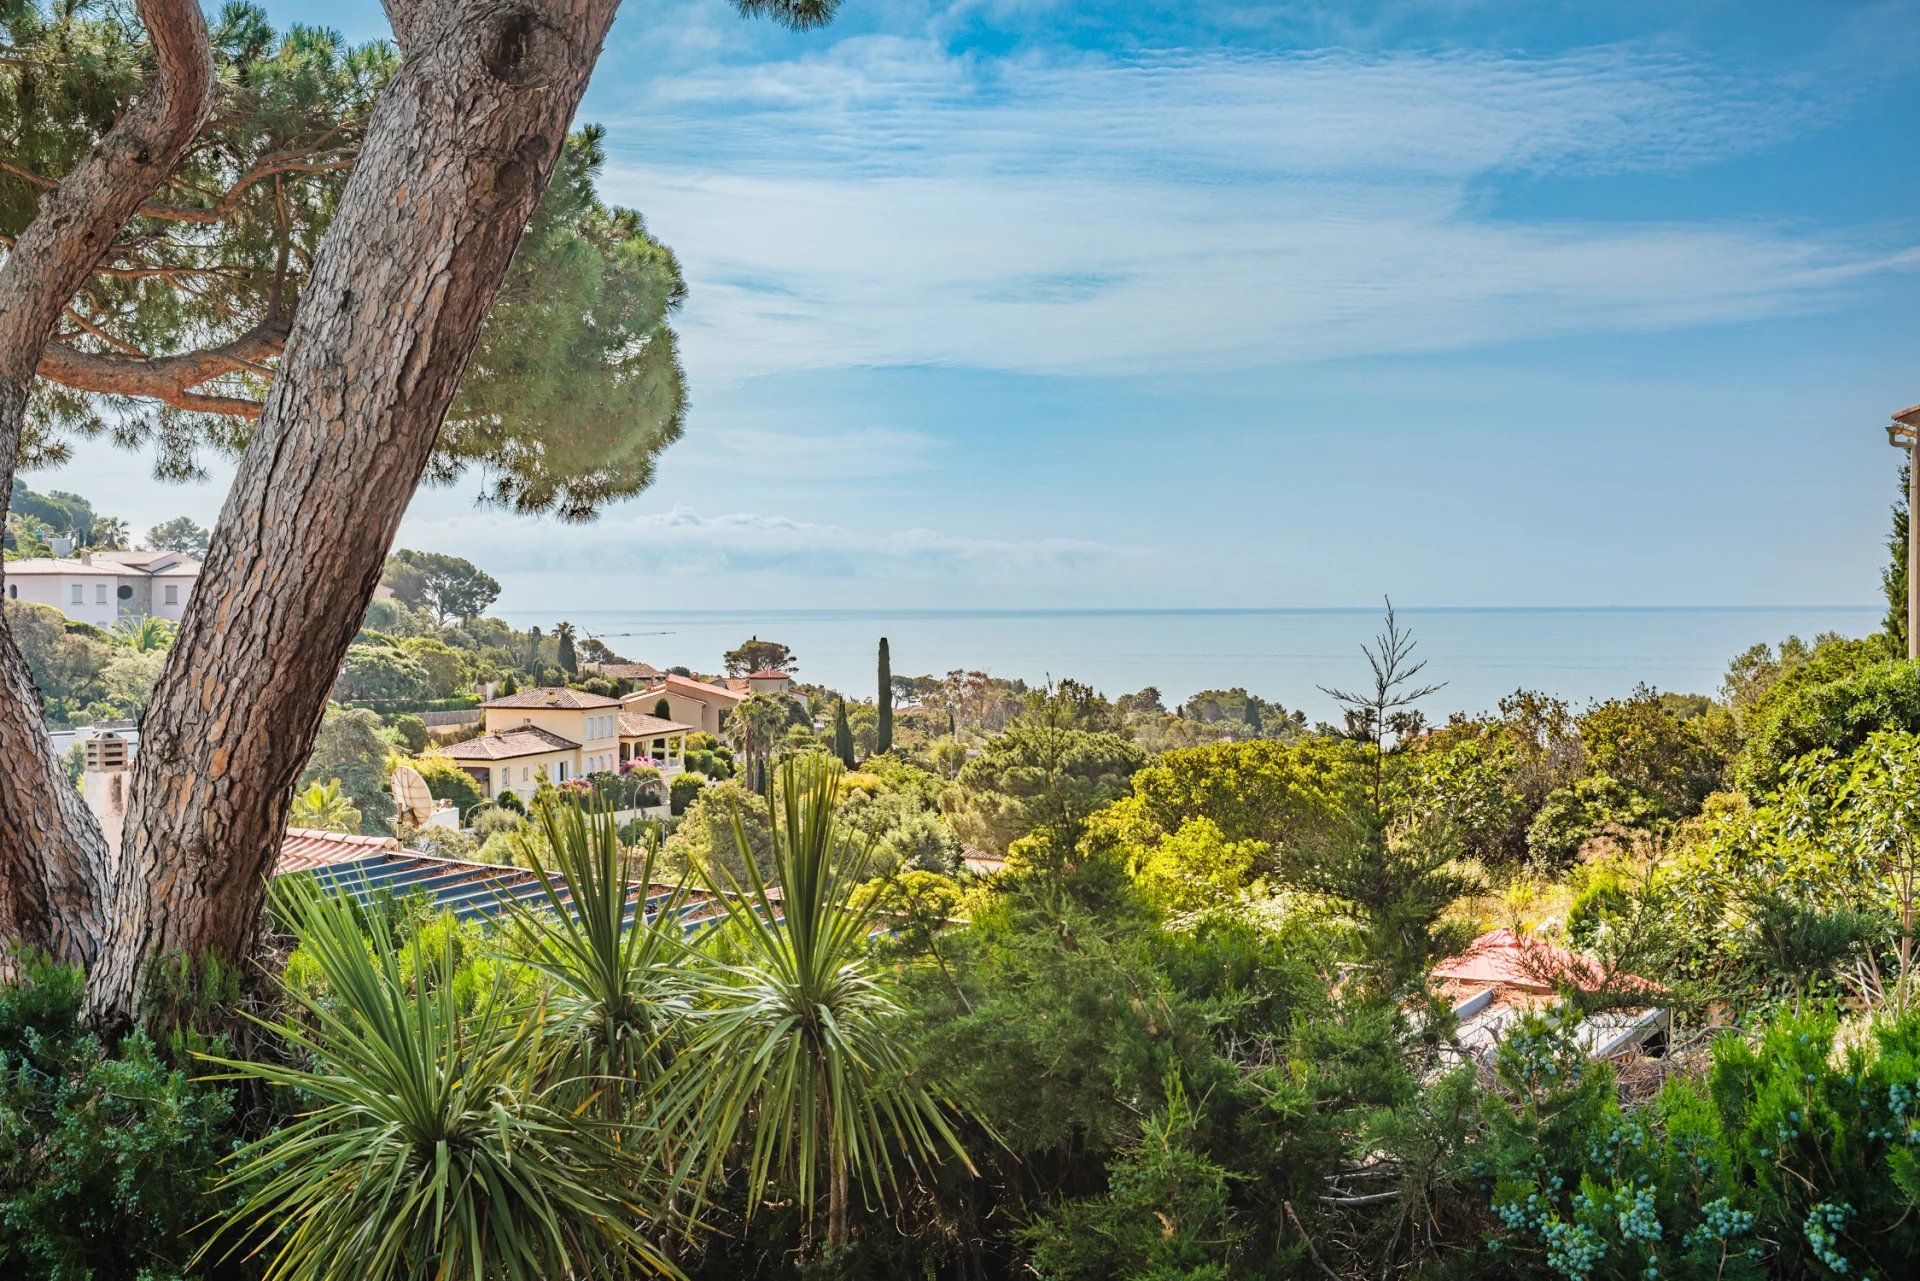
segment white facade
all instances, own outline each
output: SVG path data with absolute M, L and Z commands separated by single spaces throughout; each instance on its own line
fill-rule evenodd
M 82 551 L 73 558 L 34 558 L 9 561 L 0 566 L 4 598 L 54 607 L 73 620 L 109 629 L 120 621 L 150 616 L 180 622 L 201 568 L 197 562 L 177 552 Z

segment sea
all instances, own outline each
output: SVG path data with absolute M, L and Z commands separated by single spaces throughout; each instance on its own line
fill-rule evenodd
M 725 651 L 751 636 L 780 641 L 795 651 L 797 677 L 859 697 L 871 697 L 879 638 L 888 637 L 895 675 L 942 674 L 958 667 L 1036 683 L 1072 677 L 1113 697 L 1154 685 L 1170 707 L 1199 689 L 1240 687 L 1318 719 L 1335 719 L 1335 704 L 1321 689 L 1365 687 L 1371 677 L 1361 648 L 1381 630 L 1381 610 L 1374 608 L 975 610 L 498 611 L 516 626 L 548 629 L 563 617 L 628 659 L 715 673 Z M 1524 688 L 1562 697 L 1577 706 L 1631 692 L 1638 683 L 1673 692 L 1717 693 L 1730 659 L 1754 644 L 1828 632 L 1857 637 L 1878 629 L 1884 605 L 1849 607 L 1724 607 L 1402 608 L 1397 615 L 1426 664 L 1420 680 L 1444 685 L 1420 705 L 1432 722 L 1452 712 L 1490 711 L 1504 694 Z

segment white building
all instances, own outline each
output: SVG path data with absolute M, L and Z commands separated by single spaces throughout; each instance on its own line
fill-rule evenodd
M 5 598 L 55 607 L 74 620 L 108 628 L 123 620 L 153 616 L 175 622 L 181 620 L 201 567 L 197 561 L 177 551 L 80 551 L 73 557 L 30 558 L 7 561 L 0 568 Z

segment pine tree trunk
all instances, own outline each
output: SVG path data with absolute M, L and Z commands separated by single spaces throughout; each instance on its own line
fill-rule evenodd
M 155 69 L 143 92 L 80 164 L 41 198 L 33 220 L 15 241 L 0 268 L 0 517 L 5 517 L 30 391 L 41 356 L 68 301 L 83 284 L 125 223 L 173 169 L 212 111 L 216 85 L 205 23 L 195 0 L 139 0 L 138 12 L 149 33 Z M 0 619 L 0 974 L 7 968 L 14 943 L 44 948 L 60 959 L 84 963 L 93 957 L 103 928 L 105 840 L 67 779 L 45 730 L 42 703 L 24 659 Z
M 251 950 L 294 784 L 308 754 L 343 655 L 361 620 L 485 316 L 557 157 L 617 0 L 388 1 L 404 62 L 377 105 L 364 146 L 321 247 L 273 386 L 218 523 L 213 546 L 145 719 L 125 845 L 112 870 L 113 931 L 90 977 L 89 1012 L 104 1027 L 158 1016 L 156 976 L 176 958 L 237 963 Z

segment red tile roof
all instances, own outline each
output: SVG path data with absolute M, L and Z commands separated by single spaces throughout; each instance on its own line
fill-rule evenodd
M 440 750 L 453 760 L 491 761 L 580 748 L 579 743 L 535 726 L 521 726 L 506 730 L 490 732 L 482 736 L 449 745 Z
M 1594 991 L 1609 985 L 1626 990 L 1652 992 L 1663 990 L 1658 984 L 1630 973 L 1608 976 L 1597 962 L 1540 940 L 1525 939 L 1502 927 L 1479 936 L 1463 953 L 1440 962 L 1431 973 L 1434 979 L 1515 987 L 1546 993 L 1566 983 L 1583 991 Z
M 314 829 L 288 828 L 275 870 L 276 875 L 314 869 L 318 867 L 350 862 L 384 851 L 400 850 L 400 842 L 394 838 L 338 833 Z
M 615 707 L 619 705 L 618 699 L 562 687 L 547 687 L 524 691 L 491 700 L 481 705 L 487 709 L 542 709 L 583 710 Z
M 626 712 L 620 715 L 620 732 L 623 737 L 642 737 L 693 731 L 696 727 L 649 715 Z
M 791 674 L 777 669 L 764 669 L 749 674 L 747 679 L 751 680 L 770 679 L 792 679 Z
M 647 698 L 655 698 L 664 693 L 674 692 L 703 701 L 716 696 L 736 705 L 744 696 L 739 693 L 705 682 L 669 673 L 661 682 L 635 694 L 628 695 L 623 701 L 629 705 Z

